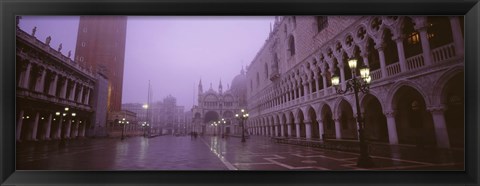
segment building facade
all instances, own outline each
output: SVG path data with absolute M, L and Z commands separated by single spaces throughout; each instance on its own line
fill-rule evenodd
M 339 95 L 331 84 L 331 76 L 336 75 L 340 76 L 340 87 L 345 87 L 345 81 L 352 78 L 352 73 L 346 62 L 351 58 L 357 58 L 359 65 L 369 66 L 371 76 L 370 93 L 359 95 L 360 110 L 365 120 L 366 138 L 371 141 L 393 144 L 418 144 L 441 148 L 463 148 L 464 134 L 464 56 L 463 17 L 405 16 L 287 16 L 276 18 L 273 29 L 265 43 L 247 69 L 247 99 L 249 116 L 248 129 L 250 134 L 279 137 L 318 139 L 339 139 L 358 140 L 354 93 Z
M 94 73 L 77 62 L 70 59 L 70 55 L 65 57 L 61 52 L 61 43 L 57 50 L 50 46 L 51 36 L 47 37 L 44 43 L 35 37 L 35 27 L 31 35 L 17 27 L 16 34 L 16 79 L 17 85 L 16 94 L 17 122 L 16 133 L 17 141 L 31 141 L 65 139 L 71 139 L 79 137 L 92 136 L 96 134 L 95 130 L 97 125 L 105 124 L 106 115 L 104 115 L 100 112 L 96 112 L 96 108 L 102 108 L 102 102 L 96 102 L 103 97 L 107 87 L 101 84 L 108 80 L 100 73 Z
M 75 56 L 75 61 L 78 61 L 79 63 L 95 70 L 99 68 L 106 68 L 106 74 L 109 80 L 108 91 L 108 103 L 107 107 L 108 111 L 121 111 L 122 90 L 123 80 L 124 65 L 125 45 L 126 37 L 127 17 L 123 16 L 80 16 Z
M 239 113 L 241 109 L 246 107 L 246 75 L 243 69 L 242 69 L 239 75 L 236 76 L 232 81 L 231 87 L 227 87 L 227 89 L 224 93 L 221 81 L 220 82 L 217 91 L 213 90 L 211 83 L 210 88 L 204 93 L 201 79 L 198 86 L 198 104 L 193 106 L 191 123 L 193 131 L 202 134 L 218 134 L 237 135 L 241 133 L 241 128 L 238 121 L 234 117 L 236 113 Z M 215 122 L 219 123 L 222 119 L 226 122 L 221 122 L 217 126 L 211 125 Z

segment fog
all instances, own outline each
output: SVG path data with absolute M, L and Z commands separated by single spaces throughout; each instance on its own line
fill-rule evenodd
M 127 32 L 125 58 L 125 64 L 122 103 L 146 103 L 147 99 L 148 80 L 152 83 L 153 101 L 161 100 L 169 94 L 177 98 L 177 105 L 183 105 L 188 111 L 196 99 L 198 81 L 202 79 L 203 89 L 208 90 L 211 84 L 216 91 L 221 79 L 224 91 L 235 76 L 239 74 L 242 67 L 248 65 L 253 59 L 266 40 L 270 30 L 270 24 L 274 22 L 274 17 L 233 17 L 181 16 L 173 17 L 161 16 L 151 17 L 129 16 L 127 23 Z M 46 37 L 52 36 L 51 46 L 56 49 L 62 42 L 62 53 L 67 54 L 71 49 L 73 59 L 75 49 L 79 18 L 75 16 L 66 17 L 62 16 L 23 16 L 19 23 L 20 28 L 31 34 L 34 26 L 38 27 L 35 36 L 44 43 Z

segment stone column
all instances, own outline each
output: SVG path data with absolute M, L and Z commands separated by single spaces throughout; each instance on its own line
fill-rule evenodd
M 66 138 L 70 138 L 71 130 L 71 123 L 72 125 L 71 120 L 69 117 L 67 121 L 66 131 L 64 137 Z
M 445 109 L 442 107 L 437 107 L 433 108 L 429 108 L 428 111 L 431 112 L 433 119 L 435 130 L 437 145 L 440 148 L 449 148 L 450 146 L 448 132 L 446 125 L 446 123 L 444 113 Z
M 284 137 L 285 137 L 285 128 L 284 130 L 285 124 L 283 123 L 280 124 L 280 129 L 281 135 L 279 136 Z
M 49 92 L 50 95 L 55 96 L 57 87 L 58 75 L 59 74 L 55 74 L 54 78 L 53 79 L 52 83 L 50 83 Z
M 287 133 L 288 137 L 292 137 L 292 124 L 288 123 L 287 124 Z
M 403 36 L 399 36 L 396 38 L 395 39 L 397 47 L 399 62 L 401 70 L 401 72 L 406 72 L 407 70 L 405 55 L 404 51 L 404 47 L 403 42 L 404 38 Z
M 338 63 L 337 67 L 339 68 L 340 72 L 340 83 L 343 84 L 344 84 L 345 80 L 345 76 L 344 65 L 342 64 L 343 62 L 342 60 L 342 63 Z
M 459 17 L 457 16 L 451 16 L 450 19 L 450 23 L 452 31 L 453 39 L 455 47 L 455 52 L 457 56 L 463 56 L 464 54 L 464 38 L 462 34 L 461 26 Z
M 320 91 L 320 82 L 319 78 L 321 78 L 317 75 L 316 74 L 315 78 L 316 92 Z
M 278 130 L 279 132 L 278 127 L 279 127 L 277 123 L 275 126 L 275 132 L 273 136 L 276 137 L 278 137 Z
M 39 80 L 38 78 L 35 85 L 35 91 L 38 92 L 43 92 L 44 88 L 45 79 L 47 72 L 47 70 L 43 68 L 39 68 L 39 73 L 41 73 Z
M 297 93 L 298 89 L 298 87 L 296 84 L 293 89 L 293 99 L 292 100 L 297 98 L 297 97 L 298 91 Z
M 387 121 L 388 134 L 389 138 L 389 143 L 392 144 L 398 144 L 398 140 L 395 116 L 395 112 L 391 111 L 392 112 L 386 112 L 385 114 Z
M 40 114 L 39 112 L 36 112 L 33 122 L 33 127 L 32 131 L 31 140 L 37 141 L 37 133 L 39 120 Z
M 91 88 L 87 88 L 87 93 L 85 97 L 84 104 L 89 105 L 90 95 Z
M 368 53 L 369 52 L 361 52 L 361 55 L 363 59 L 364 64 L 367 66 L 369 66 Z
M 52 119 L 53 117 L 51 113 L 48 115 L 48 119 L 45 127 L 45 140 L 50 140 L 51 127 Z
M 65 78 L 63 82 L 61 93 L 60 97 L 66 99 L 67 99 L 66 96 L 67 88 L 69 79 L 68 81 L 68 78 Z
M 20 141 L 20 140 L 22 129 L 23 122 L 24 118 L 23 120 L 24 114 L 24 110 L 20 110 L 19 115 L 17 120 L 16 135 L 16 140 L 19 141 Z
M 304 121 L 305 125 L 306 133 L 306 139 L 311 139 L 312 136 L 311 123 L 310 121 Z
M 384 47 L 385 47 L 383 43 L 379 45 L 376 45 L 375 47 L 377 50 L 379 54 L 380 64 L 381 71 L 382 77 L 382 78 L 386 78 L 388 76 L 387 74 L 385 58 L 384 51 Z
M 59 139 L 63 138 L 61 136 L 63 125 L 62 127 L 63 123 L 63 117 L 61 114 L 60 116 L 57 126 L 58 124 L 56 131 L 55 139 Z
M 80 130 L 79 125 L 79 123 L 77 123 L 79 122 L 75 123 L 74 136 L 75 138 L 78 137 L 79 133 L 79 128 Z
M 314 81 L 315 80 L 311 79 L 309 81 L 309 94 L 312 94 L 313 93 L 313 89 Z
M 31 70 L 32 66 L 31 63 L 28 62 L 27 65 L 25 73 L 23 77 L 22 87 L 28 89 L 30 76 L 31 74 Z
M 308 84 L 306 81 L 305 83 L 303 83 L 304 92 L 304 96 L 306 96 L 310 94 Z M 310 88 L 311 90 L 311 87 Z
M 300 138 L 300 122 L 296 122 L 298 123 L 295 123 L 296 131 L 296 138 Z
M 77 99 L 76 102 L 81 103 L 82 103 L 83 93 L 84 86 L 80 84 L 80 91 Z
M 71 92 L 69 96 L 70 96 L 69 99 L 69 100 L 74 101 L 75 101 L 74 98 L 75 100 L 76 88 L 77 82 L 73 81 L 73 86 Z
M 327 94 L 327 84 L 326 73 L 322 73 L 323 85 L 324 96 L 328 95 Z
M 335 129 L 336 139 L 340 139 L 342 138 L 341 131 L 340 119 L 336 118 L 338 119 L 334 119 L 335 123 Z
M 319 119 L 317 120 L 318 124 L 319 132 L 319 136 L 320 140 L 324 140 L 323 137 L 324 131 L 323 120 L 321 119 Z
M 414 28 L 419 32 L 421 44 L 422 45 L 423 55 L 425 65 L 427 66 L 433 63 L 431 52 L 430 44 L 429 43 L 427 30 L 428 26 L 427 19 L 426 17 L 420 17 L 416 20 Z
M 270 131 L 269 132 L 269 136 L 274 136 L 274 127 L 273 126 L 269 126 Z

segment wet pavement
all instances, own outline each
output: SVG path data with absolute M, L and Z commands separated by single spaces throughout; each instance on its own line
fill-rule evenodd
M 17 170 L 365 170 L 355 166 L 359 153 L 337 151 L 308 147 L 275 143 L 267 137 L 250 136 L 246 143 L 241 143 L 241 138 L 233 137 L 205 136 L 194 139 L 189 136 L 159 136 L 154 138 L 131 137 L 124 140 L 110 138 L 73 140 L 67 142 L 65 147 L 60 147 L 58 141 L 27 143 L 21 143 L 17 145 Z M 464 170 L 463 158 L 450 158 L 439 162 L 437 158 L 429 158 L 422 154 L 408 154 L 404 156 L 399 156 L 388 154 L 377 154 L 371 155 L 376 166 L 371 170 Z

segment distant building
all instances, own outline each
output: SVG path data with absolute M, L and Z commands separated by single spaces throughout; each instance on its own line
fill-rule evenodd
M 89 68 L 93 68 L 95 72 L 100 66 L 104 66 L 106 70 L 106 76 L 109 78 L 107 107 L 108 111 L 121 111 L 122 90 L 123 80 L 126 34 L 127 20 L 127 16 L 80 16 L 75 56 L 75 61 Z
M 241 109 L 246 107 L 246 76 L 243 68 L 239 74 L 232 81 L 232 86 L 224 92 L 222 83 L 220 82 L 218 87 L 218 91 L 213 90 L 211 83 L 210 88 L 204 93 L 201 79 L 198 86 L 198 105 L 194 105 L 192 109 L 192 124 L 193 131 L 203 134 L 234 134 L 238 135 L 242 132 L 238 122 L 235 118 L 235 114 L 240 112 Z M 226 122 L 216 126 L 211 125 L 215 122 L 222 121 L 222 119 Z
M 17 27 L 16 32 L 16 80 L 17 84 L 16 93 L 17 122 L 16 133 L 17 141 L 27 141 L 67 139 L 98 135 L 97 131 L 104 127 L 106 120 L 106 112 L 101 109 L 106 108 L 106 102 L 102 101 L 107 95 L 106 77 L 100 72 L 92 71 L 61 53 L 61 44 L 58 48 L 50 46 L 51 36 L 47 37 L 44 43 L 35 37 L 35 27 L 31 35 L 25 32 Z
M 184 106 L 178 106 L 176 102 L 176 98 L 170 95 L 160 101 L 154 102 L 149 105 L 147 109 L 143 107 L 143 104 L 137 103 L 126 103 L 122 104 L 122 109 L 131 111 L 137 114 L 137 121 L 140 123 L 145 122 L 149 123 L 151 130 L 150 128 L 152 134 L 158 133 L 167 134 L 182 133 L 186 133 Z
M 141 135 L 142 128 L 141 124 L 138 120 L 136 113 L 128 110 L 122 110 L 120 111 L 115 111 L 109 112 L 108 117 L 108 121 L 109 125 L 107 129 L 108 133 L 109 136 L 113 137 L 117 137 L 121 135 L 123 129 L 124 135 L 128 136 L 133 135 Z

